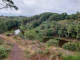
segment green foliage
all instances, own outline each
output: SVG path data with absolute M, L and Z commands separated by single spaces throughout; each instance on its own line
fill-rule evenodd
M 22 37 L 20 38 L 24 39 L 24 35 L 21 33 L 20 33 L 16 36 Z
M 26 31 L 27 29 L 27 31 L 31 30 L 35 30 L 36 34 L 38 34 L 40 30 L 43 34 L 43 36 L 51 36 L 55 35 L 53 36 L 59 35 L 59 38 L 61 36 L 69 38 L 67 37 L 78 38 L 79 38 L 79 34 L 77 33 L 80 33 L 79 25 L 80 27 L 80 25 L 78 21 L 80 19 L 78 17 L 80 14 L 79 12 L 75 14 L 68 15 L 67 13 L 62 13 L 60 14 L 56 13 L 52 13 L 48 12 L 46 13 L 46 12 L 39 15 L 37 15 L 30 17 L 24 18 L 21 22 L 21 27 L 20 25 L 21 30 Z
M 35 39 L 41 41 L 39 42 L 43 42 L 43 34 L 44 33 L 41 32 L 37 33 Z
M 70 55 L 62 57 L 63 60 L 80 60 L 80 55 Z
M 3 33 L 7 31 L 11 28 L 15 26 L 20 26 L 20 28 L 23 32 L 24 30 L 25 35 L 24 33 L 24 37 L 23 36 L 21 35 L 24 39 L 25 36 L 25 38 L 28 38 L 32 40 L 37 39 L 38 39 L 42 40 L 42 36 L 55 36 L 59 35 L 60 38 L 60 36 L 63 37 L 61 36 L 66 37 L 79 38 L 80 40 L 79 34 L 80 36 L 79 32 L 80 34 L 80 21 L 79 23 L 80 17 L 80 13 L 78 12 L 75 14 L 67 15 L 67 13 L 63 13 L 59 14 L 58 13 L 44 12 L 46 13 L 42 13 L 42 14 L 29 17 L 20 16 L 18 17 L 13 16 L 7 17 L 6 15 L 4 19 L 4 16 L 1 16 L 0 21 L 0 33 Z M 34 30 L 36 31 L 30 33 L 30 31 L 31 31 Z M 13 32 L 12 30 L 11 32 Z M 30 37 L 31 35 L 31 39 Z M 43 33 L 40 33 L 41 32 Z
M 1 9 L 2 9 L 7 6 L 7 7 L 11 9 L 14 8 L 16 10 L 18 10 L 18 8 L 15 4 L 14 6 L 14 2 L 11 0 L 2 0 L 4 3 L 5 1 L 5 3 L 4 7 L 0 8 Z
M 14 17 L 12 17 L 13 19 L 10 19 L 10 17 L 6 18 L 6 21 L 2 16 L 0 19 L 0 33 L 3 33 L 7 31 L 11 28 L 15 26 L 17 26 L 21 25 L 19 20 L 15 20 L 18 18 L 15 19 Z
M 0 46 L 0 57 L 5 58 L 9 56 L 7 55 L 11 52 L 10 51 L 9 49 L 6 49 L 2 46 Z
M 25 50 L 25 53 L 27 54 L 31 53 L 27 50 Z
M 10 33 L 8 32 L 4 34 L 7 36 L 10 36 Z
M 62 46 L 62 47 L 67 50 L 76 51 L 80 51 L 80 43 L 70 42 L 66 43 Z
M 28 30 L 30 31 L 26 31 L 24 34 L 25 38 L 27 38 L 31 40 L 34 40 L 36 36 L 36 32 L 33 30 Z
M 57 40 L 51 39 L 45 43 L 49 46 L 59 46 L 59 41 Z
M 14 32 L 13 28 L 10 32 L 13 33 L 14 33 Z
M 36 54 L 44 55 L 46 53 L 43 51 L 40 50 L 36 51 Z
M 17 39 L 17 36 L 14 36 L 15 39 Z
M 62 31 L 60 30 L 58 30 L 59 37 L 59 39 L 61 34 L 62 36 Z

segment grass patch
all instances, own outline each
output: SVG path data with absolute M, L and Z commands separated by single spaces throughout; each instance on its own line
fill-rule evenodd
M 8 57 L 10 53 L 12 48 L 12 44 L 7 42 L 3 40 L 0 40 L 0 60 L 3 59 L 4 60 Z
M 64 60 L 80 60 L 80 55 L 69 55 L 61 58 Z

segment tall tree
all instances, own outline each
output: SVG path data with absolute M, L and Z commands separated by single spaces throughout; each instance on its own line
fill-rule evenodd
M 73 29 L 73 26 L 72 25 L 68 25 L 67 30 L 68 36 L 69 38 L 69 35 Z
M 62 34 L 62 31 L 60 30 L 58 30 L 59 37 L 59 39 Z
M 80 31 L 80 24 L 77 24 L 75 27 L 75 31 L 77 32 L 76 39 L 77 40 L 79 34 L 78 34 Z

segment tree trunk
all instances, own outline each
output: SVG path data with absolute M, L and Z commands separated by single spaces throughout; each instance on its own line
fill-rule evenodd
M 69 32 L 68 34 L 68 39 L 69 37 Z
M 77 41 L 77 35 L 76 37 L 76 43 Z M 78 31 L 77 34 L 78 36 Z
M 59 40 L 60 38 L 60 33 L 59 35 Z

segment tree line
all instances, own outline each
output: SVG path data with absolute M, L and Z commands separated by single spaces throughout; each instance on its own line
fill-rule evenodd
M 75 14 L 68 15 L 67 13 L 62 13 L 60 14 L 56 13 L 46 12 L 39 15 L 36 15 L 31 17 L 27 17 L 22 20 L 21 21 L 21 27 L 20 25 L 21 31 L 22 29 L 25 33 L 26 38 L 27 37 L 28 33 L 29 35 L 32 30 L 35 31 L 35 35 L 37 35 L 34 37 L 39 36 L 36 34 L 41 34 L 43 36 L 59 36 L 60 37 L 61 36 L 69 38 L 67 37 L 77 38 L 75 39 L 80 38 L 79 35 L 80 37 L 80 22 L 79 24 L 80 18 L 80 13 L 78 12 Z M 34 31 L 33 34 L 30 35 L 34 35 Z
M 11 28 L 15 26 L 20 26 L 21 24 L 21 20 L 17 17 L 2 17 L 1 15 L 0 20 L 0 33 L 3 33 L 7 31 Z

